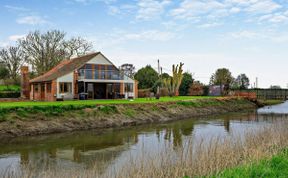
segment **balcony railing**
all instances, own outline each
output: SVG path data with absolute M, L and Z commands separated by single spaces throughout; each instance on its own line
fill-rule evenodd
M 116 70 L 100 70 L 84 69 L 80 69 L 78 73 L 79 80 L 87 79 L 104 80 L 124 80 L 124 75 L 120 72 Z

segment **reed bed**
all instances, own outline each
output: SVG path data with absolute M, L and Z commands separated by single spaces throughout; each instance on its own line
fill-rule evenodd
M 200 177 L 204 176 L 209 177 L 217 174 L 225 169 L 241 165 L 249 164 L 263 159 L 270 158 L 284 149 L 288 147 L 288 122 L 284 120 L 256 130 L 248 130 L 243 134 L 234 135 L 225 137 L 216 136 L 208 140 L 204 138 L 197 140 L 192 139 L 187 141 L 180 147 L 176 149 L 171 144 L 167 144 L 161 153 L 151 153 L 143 151 L 137 157 L 129 156 L 123 166 L 109 169 L 109 171 L 100 172 L 101 169 L 96 166 L 92 169 L 70 170 L 58 168 L 59 169 L 38 170 L 30 166 L 24 168 L 20 171 L 13 170 L 13 168 L 8 169 L 4 172 L 0 176 L 6 178 L 15 177 L 28 178 L 32 177 L 55 178 L 60 177 L 79 178 L 102 177 L 106 177 L 125 178 L 129 177 L 138 178 L 150 178 L 155 177 L 159 178 L 176 177 Z

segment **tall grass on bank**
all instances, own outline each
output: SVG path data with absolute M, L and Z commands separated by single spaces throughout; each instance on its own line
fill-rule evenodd
M 126 165 L 125 171 L 118 173 L 117 177 L 164 177 L 192 177 L 211 176 L 216 174 L 225 169 L 234 167 L 238 165 L 244 165 L 252 162 L 256 162 L 262 159 L 269 158 L 288 146 L 288 126 L 286 121 L 284 125 L 284 123 L 262 128 L 262 129 L 255 131 L 247 131 L 244 135 L 224 138 L 216 137 L 205 143 L 204 139 L 198 142 L 190 141 L 181 148 L 174 152 L 172 147 L 168 147 L 166 151 L 158 155 L 143 155 L 142 160 L 131 160 L 131 162 Z
M 288 147 L 288 121 L 279 121 L 279 123 L 272 124 L 256 130 L 247 130 L 244 134 L 235 135 L 224 137 L 215 136 L 213 139 L 208 140 L 204 138 L 199 140 L 194 140 L 192 138 L 177 149 L 170 144 L 166 145 L 165 149 L 159 153 L 145 152 L 144 150 L 137 157 L 129 156 L 123 166 L 110 169 L 105 173 L 97 166 L 93 169 L 84 169 L 70 170 L 58 168 L 54 169 L 35 169 L 35 165 L 29 166 L 25 168 L 23 167 L 22 171 L 18 172 L 11 169 L 6 170 L 1 176 L 5 178 L 12 177 L 44 177 L 48 178 L 65 177 L 69 178 L 104 177 L 115 177 L 124 178 L 128 177 L 139 178 L 150 178 L 155 177 L 159 178 L 176 177 L 197 177 L 219 175 L 219 173 L 226 169 L 232 168 L 236 166 L 256 163 L 261 160 L 270 158 Z

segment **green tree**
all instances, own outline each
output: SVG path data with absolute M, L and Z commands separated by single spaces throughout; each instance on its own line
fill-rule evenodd
M 170 78 L 171 77 L 168 73 L 164 73 L 160 75 L 160 78 L 165 79 L 166 78 Z
M 247 78 L 246 74 L 240 74 L 240 76 L 239 74 L 235 80 L 236 88 L 239 89 L 248 89 L 249 85 L 250 85 L 250 81 L 248 77 Z
M 193 78 L 191 73 L 187 72 L 186 71 L 183 75 L 182 83 L 181 84 L 179 88 L 179 94 L 182 96 L 187 96 L 189 94 L 189 90 L 191 86 L 193 83 Z
M 145 89 L 152 88 L 158 80 L 159 79 L 158 74 L 150 65 L 147 65 L 147 66 L 138 70 L 134 77 L 139 83 L 138 85 L 139 89 Z
M 220 85 L 221 89 L 221 91 L 222 95 L 227 94 L 233 81 L 233 77 L 229 69 L 223 68 L 219 69 L 217 69 L 217 71 L 213 74 L 212 75 L 210 80 L 210 84 L 215 85 Z

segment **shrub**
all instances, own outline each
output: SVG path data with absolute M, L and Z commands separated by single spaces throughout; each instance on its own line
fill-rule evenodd
M 21 96 L 20 92 L 10 91 L 0 91 L 0 98 L 19 98 Z

